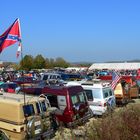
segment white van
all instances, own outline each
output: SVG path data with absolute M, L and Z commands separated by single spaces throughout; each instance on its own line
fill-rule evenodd
M 103 115 L 104 113 L 108 113 L 108 111 L 110 111 L 114 109 L 116 105 L 116 102 L 113 90 L 112 89 L 109 85 L 109 84 L 101 82 L 102 81 L 95 81 L 97 82 L 93 81 L 95 82 L 87 82 L 79 83 L 77 82 L 78 86 L 80 84 L 83 88 L 86 93 L 89 105 L 91 110 L 92 110 L 94 116 L 95 115 Z M 69 82 L 71 83 L 67 83 L 67 85 L 74 85 L 77 83 L 75 82 Z

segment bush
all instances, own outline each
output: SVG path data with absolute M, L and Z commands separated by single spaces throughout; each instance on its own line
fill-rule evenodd
M 85 125 L 83 129 L 83 127 L 76 127 L 78 128 L 71 130 L 73 131 L 69 131 L 69 139 L 76 140 L 139 140 L 140 138 L 140 104 L 133 104 L 133 105 L 119 109 L 119 111 L 115 112 L 112 114 L 104 118 L 100 118 L 94 119 L 96 118 L 91 119 L 90 122 Z M 59 139 L 61 139 L 65 138 L 64 135 L 65 131 L 61 132 L 61 137 L 62 135 L 64 136 Z M 80 130 L 81 135 L 77 135 L 76 131 L 78 131 Z M 68 134 L 67 135 L 68 137 Z

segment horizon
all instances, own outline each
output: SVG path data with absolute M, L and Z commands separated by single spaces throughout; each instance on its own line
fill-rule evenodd
M 128 60 L 116 61 L 118 60 L 114 61 L 109 61 L 101 62 L 97 62 L 91 61 L 93 62 L 89 61 L 81 61 L 73 62 L 65 61 L 67 62 L 74 65 L 77 64 L 88 64 L 101 63 L 140 63 L 140 59 L 135 59 L 133 60 Z M 9 63 L 21 63 L 19 62 L 14 61 L 16 62 L 13 61 L 4 61 L 0 60 L 0 62 Z M 49 57 L 49 59 L 50 59 L 50 58 Z
M 23 49 L 23 55 L 31 55 L 34 57 L 40 53 L 44 58 L 54 58 L 61 57 L 68 62 L 95 62 L 118 61 L 124 61 L 135 60 L 140 59 L 139 53 L 140 39 L 140 21 L 139 17 L 140 11 L 139 4 L 140 6 L 140 1 L 136 0 L 135 1 L 127 0 L 122 1 L 120 0 L 115 1 L 109 0 L 106 1 L 102 0 L 98 1 L 86 0 L 88 1 L 80 0 L 67 0 L 69 1 L 62 0 L 56 1 L 58 0 L 45 1 L 47 0 L 35 1 L 31 0 L 27 2 L 15 0 L 12 4 L 9 0 L 5 1 L 1 1 L 1 5 L 7 5 L 1 7 L 1 11 L 5 11 L 0 16 L 0 35 L 13 23 L 16 18 L 20 18 Z M 0 60 L 5 61 L 20 62 L 20 57 L 16 60 L 16 52 L 18 47 L 17 43 L 3 50 L 0 57 Z

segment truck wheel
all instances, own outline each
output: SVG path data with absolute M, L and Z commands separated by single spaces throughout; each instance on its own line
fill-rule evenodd
M 92 110 L 92 109 L 89 108 L 89 111 L 91 118 L 95 115 L 94 114 Z
M 27 132 L 30 138 L 34 138 L 36 136 L 41 134 L 43 130 L 43 125 L 42 120 L 40 116 L 35 116 L 29 120 L 27 124 Z
M 0 140 L 8 140 L 8 137 L 4 134 L 6 133 L 4 133 L 0 131 Z

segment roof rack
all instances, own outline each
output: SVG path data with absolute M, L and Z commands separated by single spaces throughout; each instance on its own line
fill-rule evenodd
M 86 82 L 81 84 L 82 85 L 89 85 L 93 86 L 95 84 L 92 82 Z
M 106 87 L 110 85 L 110 83 L 102 81 L 103 80 L 97 79 L 93 79 L 95 80 L 85 82 L 80 85 L 84 85 L 92 86 L 96 85 L 100 85 L 104 87 Z
M 19 102 L 22 100 L 24 99 L 14 98 L 16 97 L 12 97 L 8 96 L 10 97 L 6 96 L 1 96 L 0 94 L 0 98 L 3 99 L 11 99 L 16 101 Z
M 101 82 L 101 80 L 99 79 L 94 79 L 91 81 L 87 81 L 80 84 L 83 85 L 89 85 L 100 84 Z

